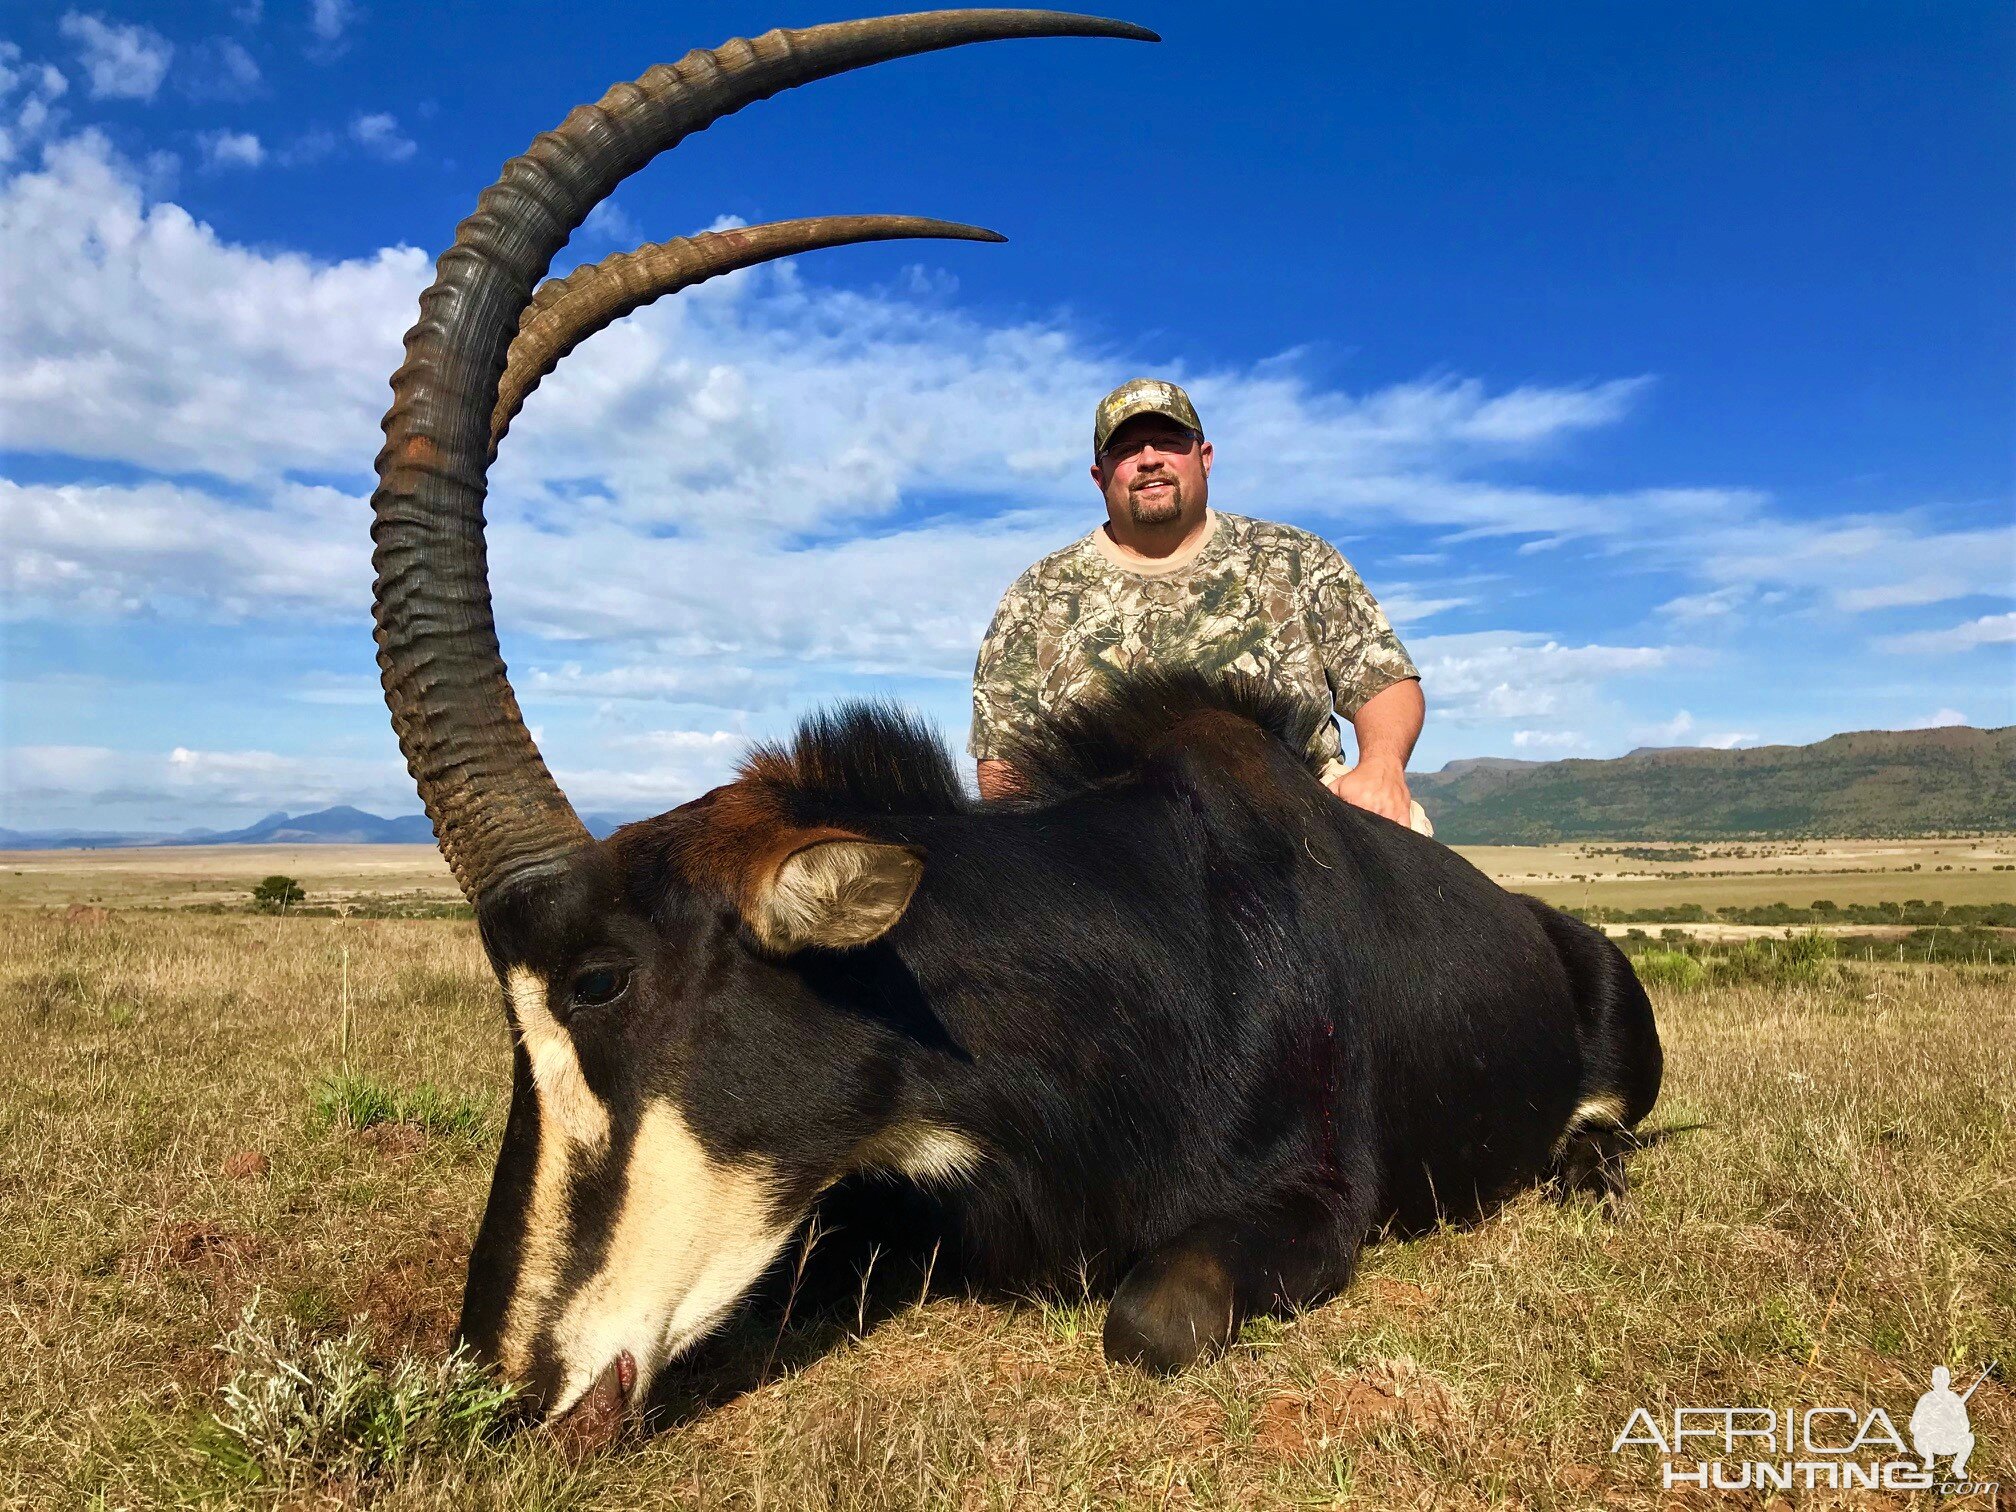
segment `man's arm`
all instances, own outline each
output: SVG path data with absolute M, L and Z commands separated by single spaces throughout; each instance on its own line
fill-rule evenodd
M 1021 790 L 1021 784 L 1012 764 L 1002 759 L 983 758 L 977 761 L 977 782 L 981 799 L 990 800 L 1012 796 Z
M 1418 678 L 1406 678 L 1393 682 L 1362 704 L 1351 717 L 1360 755 L 1356 767 L 1329 782 L 1332 791 L 1341 799 L 1405 826 L 1410 824 L 1412 802 L 1404 770 L 1424 723 L 1425 703 Z

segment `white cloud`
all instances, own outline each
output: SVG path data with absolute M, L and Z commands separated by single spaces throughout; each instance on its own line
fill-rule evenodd
M 743 710 L 774 706 L 784 701 L 787 679 L 775 673 L 758 673 L 739 666 L 708 667 L 679 664 L 669 659 L 662 663 L 625 665 L 586 672 L 578 662 L 554 668 L 535 668 L 515 684 L 525 700 L 558 699 L 684 704 Z
M 253 133 L 222 130 L 200 134 L 199 140 L 203 149 L 205 167 L 213 169 L 259 167 L 265 160 L 266 154 L 258 136 Z
M 1755 589 L 1746 584 L 1736 584 L 1698 594 L 1678 596 L 1659 605 L 1657 612 L 1682 622 L 1697 622 L 1725 619 L 1738 613 L 1756 599 Z
M 192 825 L 191 814 L 234 812 L 244 820 L 279 807 L 297 813 L 347 802 L 381 814 L 410 812 L 417 808 L 410 779 L 396 759 L 325 757 L 304 758 L 263 750 L 216 750 L 179 746 L 166 750 L 120 751 L 98 746 L 24 745 L 0 750 L 0 774 L 4 774 L 4 821 L 11 827 L 75 826 L 144 827 L 173 831 Z
M 274 152 L 273 160 L 282 167 L 297 167 L 308 166 L 326 159 L 338 150 L 339 140 L 334 132 L 325 127 L 314 127 L 296 136 Z
M 1888 651 L 1910 655 L 1940 655 L 1961 653 L 1984 646 L 2016 643 L 2016 611 L 1987 615 L 1943 629 L 1921 631 L 1880 638 L 1875 644 Z
M 19 45 L 0 40 L 0 169 L 14 162 L 24 150 L 60 128 L 64 114 L 55 102 L 68 92 L 68 80 L 62 72 L 50 64 L 26 62 Z
M 349 134 L 365 151 L 386 161 L 399 162 L 412 158 L 418 145 L 401 131 L 396 117 L 388 112 L 358 114 L 350 123 Z
M 1725 522 L 1711 529 L 1683 532 L 1674 543 L 1693 554 L 1692 570 L 1725 589 L 1767 584 L 1818 594 L 1838 610 L 1854 613 L 1907 605 L 1920 605 L 1980 594 L 2006 594 L 2016 577 L 2016 531 L 2009 528 L 1940 529 L 1920 510 L 1885 516 L 1859 515 L 1807 520 L 1753 519 Z
M 1726 750 L 1755 743 L 1760 737 L 1754 732 L 1697 732 L 1697 722 L 1689 711 L 1681 709 L 1671 720 L 1656 724 L 1638 726 L 1631 733 L 1639 745 L 1658 747 L 1685 746 Z
M 585 219 L 575 240 L 600 240 L 612 243 L 627 250 L 645 239 L 641 230 L 615 198 L 611 197 L 600 202 Z
M 1964 726 L 1970 725 L 1970 721 L 1965 714 L 1955 708 L 1943 707 L 1935 712 L 1910 721 L 1904 725 L 1904 729 L 1917 730 Z
M 1642 743 L 1656 745 L 1671 745 L 1683 743 L 1683 738 L 1695 729 L 1695 720 L 1689 711 L 1682 709 L 1670 720 L 1663 723 L 1639 728 L 1634 734 Z
M 730 778 L 735 764 L 752 744 L 749 735 L 738 731 L 660 730 L 609 742 L 612 754 L 622 757 L 622 766 L 610 768 L 556 765 L 554 776 L 579 812 L 612 811 L 623 814 L 660 812 L 687 801 Z
M 310 0 L 309 11 L 310 30 L 320 44 L 329 45 L 340 43 L 347 29 L 358 16 L 358 8 L 354 0 Z
M 151 28 L 140 25 L 115 25 L 94 14 L 72 11 L 65 14 L 58 27 L 62 36 L 75 44 L 88 78 L 92 98 L 151 100 L 155 96 L 173 58 L 174 46 Z
M 1469 596 L 1453 595 L 1434 597 L 1417 590 L 1412 584 L 1395 583 L 1383 586 L 1375 596 L 1391 623 L 1399 630 L 1409 630 L 1423 621 L 1452 609 L 1473 604 L 1476 600 Z
M 196 46 L 176 73 L 179 87 L 189 98 L 200 101 L 246 101 L 258 95 L 262 82 L 261 70 L 251 54 L 241 43 L 229 38 L 213 38 Z
M 1558 752 L 1586 749 L 1589 745 L 1587 738 L 1578 731 L 1519 729 L 1512 734 L 1513 748 L 1523 751 Z
M 1559 716 L 1592 708 L 1603 685 L 1615 679 L 1641 676 L 1668 666 L 1676 654 L 1673 647 L 1569 646 L 1541 636 L 1500 631 L 1458 635 L 1422 637 L 1411 646 L 1435 720 L 1467 723 Z
M 229 620 L 308 613 L 361 615 L 369 602 L 369 548 L 358 501 L 331 489 L 289 483 L 276 487 L 256 506 L 231 504 L 194 488 L 164 483 L 132 485 L 22 485 L 0 478 L 0 537 L 9 543 L 4 563 L 9 617 L 189 613 Z
M 135 171 L 93 132 L 49 145 L 41 171 L 15 174 L 0 193 L 0 351 L 0 447 L 125 462 L 151 469 L 270 479 L 286 469 L 364 470 L 380 441 L 376 421 L 386 405 L 385 381 L 430 270 L 425 254 L 405 247 L 337 264 L 231 246 L 174 204 L 146 204 Z
M 987 328 L 955 313 L 891 297 L 808 288 L 789 267 L 730 276 L 645 313 L 593 342 L 535 396 L 503 454 L 496 489 L 508 513 L 573 502 L 585 487 L 603 501 L 588 518 L 746 536 L 849 530 L 928 490 L 998 509 L 1012 500 L 1089 516 L 1082 432 L 1086 397 L 1107 387 L 1113 366 L 1050 326 Z M 303 468 L 361 470 L 376 448 L 386 382 L 430 262 L 406 247 L 336 264 L 230 246 L 174 205 L 146 204 L 133 170 L 89 133 L 52 146 L 42 172 L 14 175 L 0 195 L 0 226 L 22 279 L 48 291 L 0 313 L 0 335 L 22 360 L 0 380 L 0 441 L 38 449 L 247 480 Z M 1358 398 L 1315 394 L 1272 370 L 1197 376 L 1225 419 L 1221 491 L 1230 499 L 1295 498 L 1311 511 L 1441 522 L 1487 531 L 1603 526 L 1615 503 L 1414 475 L 1352 471 L 1469 451 L 1474 433 L 1533 435 L 1546 406 L 1535 389 L 1521 390 L 1515 426 L 1475 384 L 1410 384 Z M 1616 388 L 1565 392 L 1552 413 L 1580 424 L 1622 402 Z M 1329 427 L 1270 457 L 1269 436 Z M 1703 500 L 1633 499 L 1633 508 L 1701 509 Z M 163 352 L 201 353 L 201 361 L 162 362 Z M 1331 459 L 1313 473 L 1309 450 Z

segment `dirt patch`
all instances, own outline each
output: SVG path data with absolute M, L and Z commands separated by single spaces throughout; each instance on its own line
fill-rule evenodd
M 1452 1428 L 1463 1410 L 1453 1390 L 1444 1380 L 1404 1357 L 1378 1361 L 1349 1373 L 1323 1372 L 1305 1389 L 1273 1392 L 1261 1405 L 1255 1417 L 1255 1445 L 1281 1458 L 1302 1457 L 1338 1440 L 1362 1439 L 1386 1426 L 1402 1426 L 1427 1435 Z
M 1152 1425 L 1152 1432 L 1165 1450 L 1174 1449 L 1193 1455 L 1215 1448 L 1225 1442 L 1225 1411 L 1217 1402 L 1198 1394 L 1171 1390 L 1135 1403 L 1132 1412 Z
M 260 1151 L 245 1148 L 231 1154 L 221 1163 L 220 1174 L 228 1179 L 247 1180 L 263 1177 L 270 1172 L 270 1159 Z
M 397 1160 L 409 1159 L 424 1149 L 429 1141 L 426 1131 L 416 1124 L 401 1121 L 374 1124 L 356 1132 L 356 1141 L 374 1149 L 382 1156 Z
M 468 1236 L 445 1228 L 430 1231 L 422 1248 L 361 1275 L 346 1299 L 345 1312 L 364 1314 L 379 1347 L 430 1351 L 448 1348 L 457 1322 L 468 1257 Z
M 172 1271 L 192 1271 L 207 1276 L 234 1273 L 259 1254 L 261 1246 L 257 1236 L 200 1220 L 160 1221 L 144 1246 L 126 1257 L 120 1268 L 129 1279 Z

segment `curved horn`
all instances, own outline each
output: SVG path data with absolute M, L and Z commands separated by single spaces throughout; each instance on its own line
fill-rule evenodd
M 641 307 L 722 274 L 808 251 L 876 240 L 934 238 L 1005 242 L 1001 234 L 971 225 L 911 216 L 849 215 L 811 218 L 705 233 L 648 245 L 586 265 L 538 287 L 511 344 L 491 422 L 492 456 L 530 393 L 580 343 Z
M 571 232 L 622 180 L 693 131 L 783 89 L 877 62 L 984 40 L 1048 36 L 1104 36 L 1156 41 L 1147 29 L 1099 18 L 1044 11 L 977 10 L 936 12 L 777 31 L 661 65 L 574 112 L 506 166 L 441 258 L 395 376 L 374 495 L 374 605 L 381 680 L 400 744 L 452 871 L 472 901 L 551 866 L 588 840 L 585 829 L 548 772 L 522 720 L 499 653 L 488 589 L 483 508 L 491 416 L 511 337 L 535 285 Z

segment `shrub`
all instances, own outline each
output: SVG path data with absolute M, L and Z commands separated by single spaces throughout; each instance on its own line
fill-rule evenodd
M 422 1453 L 467 1454 L 498 1424 L 515 1390 L 480 1367 L 460 1348 L 440 1359 L 426 1359 L 406 1351 L 383 1366 L 371 1362 L 368 1335 L 359 1321 L 339 1338 L 308 1342 L 292 1321 L 271 1322 L 258 1316 L 256 1295 L 220 1347 L 236 1366 L 200 1448 L 215 1467 L 237 1480 L 293 1485 L 307 1479 L 364 1478 Z
M 279 912 L 302 904 L 306 898 L 305 890 L 294 878 L 276 874 L 266 877 L 251 890 L 252 908 L 262 912 Z
M 1707 978 L 1707 971 L 1700 960 L 1692 954 L 1675 950 L 1649 950 L 1635 957 L 1633 963 L 1641 982 L 1648 987 L 1656 986 L 1683 989 L 1692 989 L 1701 986 Z
M 1835 939 L 1814 930 L 1777 940 L 1753 940 L 1713 961 L 1712 976 L 1717 983 L 1777 986 L 1816 984 L 1832 981 L 1840 972 Z

